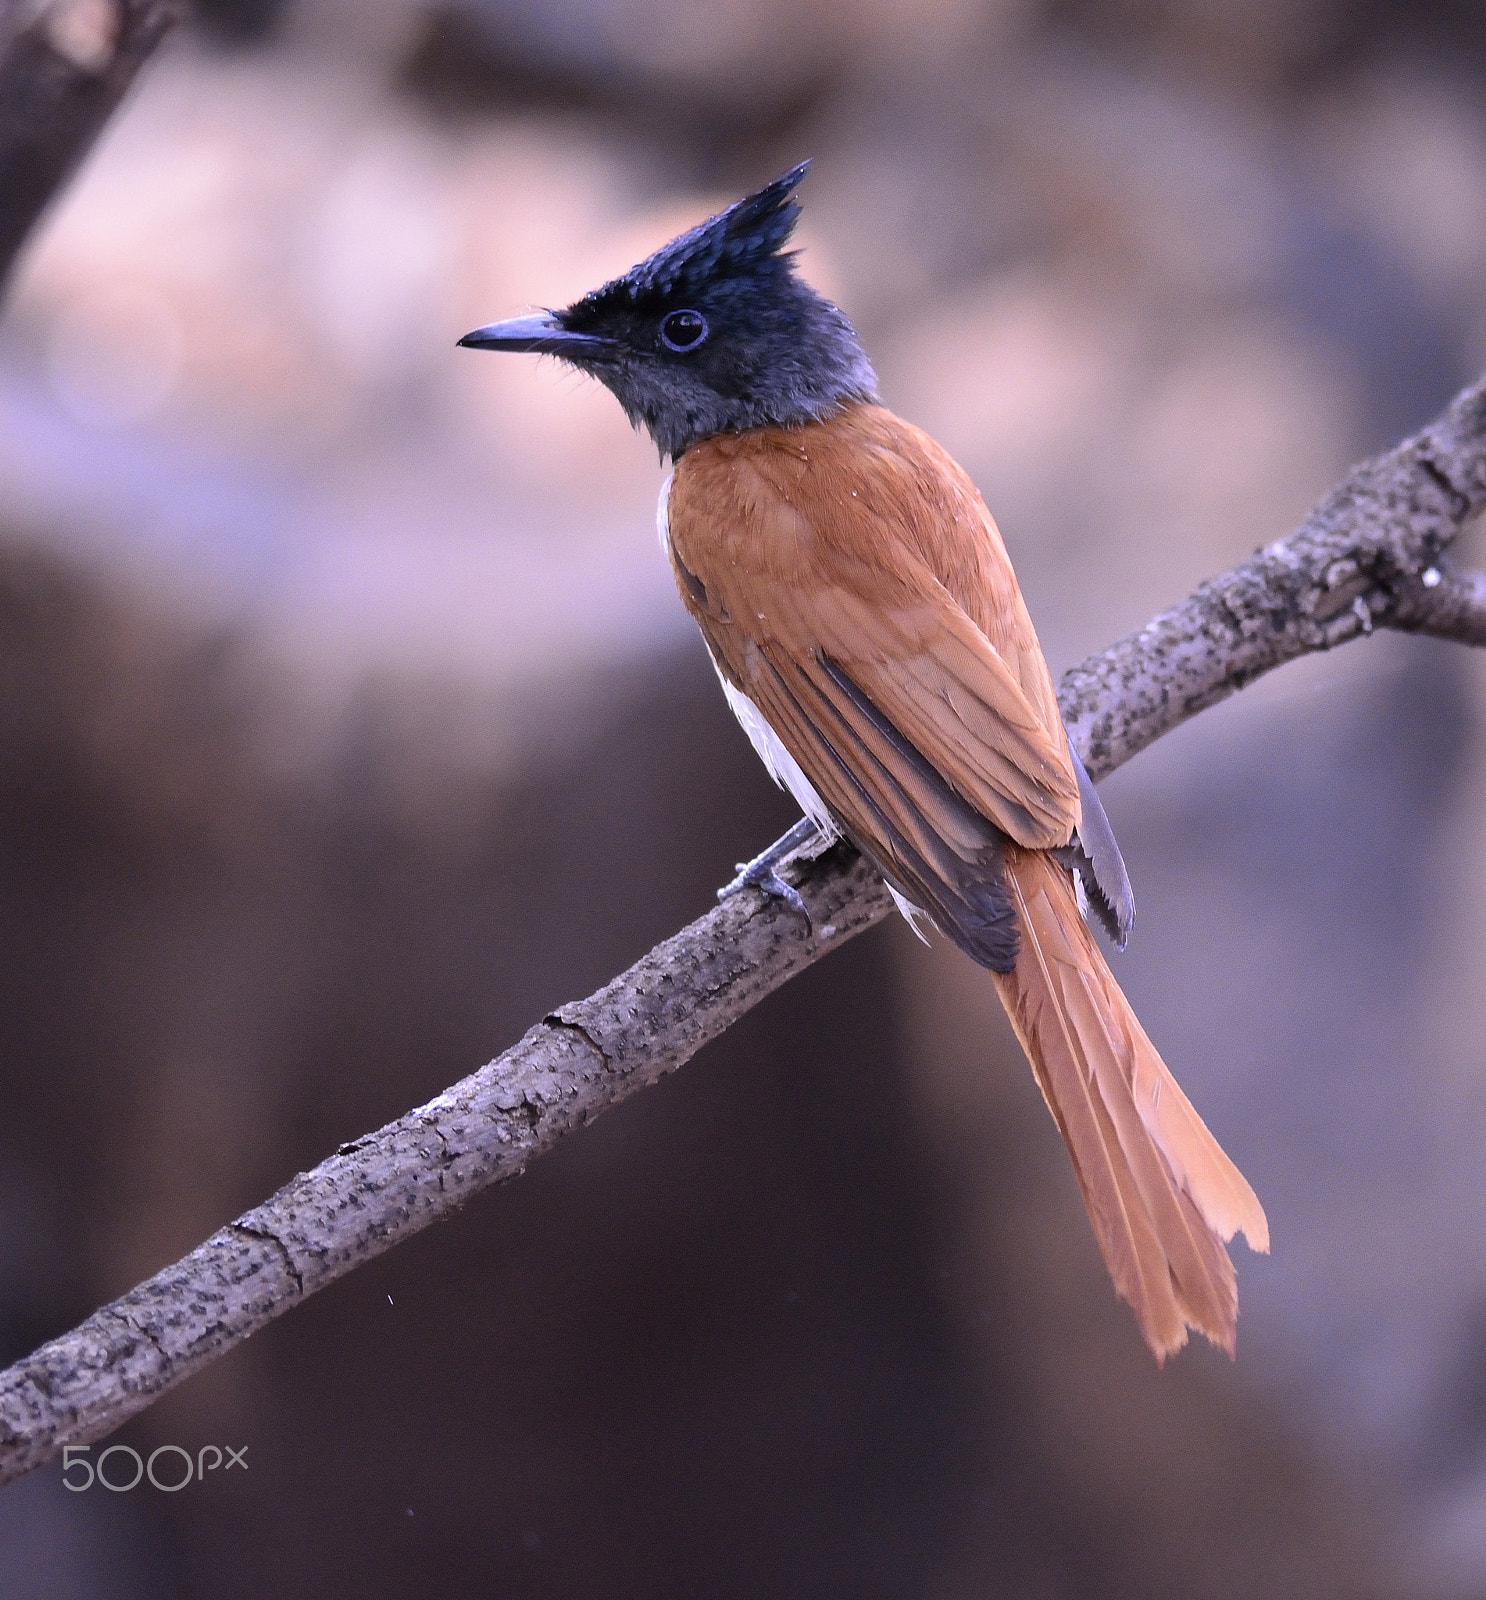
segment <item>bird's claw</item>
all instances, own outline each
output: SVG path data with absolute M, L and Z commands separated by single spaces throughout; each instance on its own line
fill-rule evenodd
M 803 919 L 807 933 L 812 932 L 812 921 L 808 910 L 798 891 L 780 878 L 772 863 L 765 859 L 747 863 L 737 863 L 735 868 L 737 875 L 732 881 L 717 892 L 719 901 L 727 899 L 745 889 L 754 888 L 767 898 L 780 900 Z

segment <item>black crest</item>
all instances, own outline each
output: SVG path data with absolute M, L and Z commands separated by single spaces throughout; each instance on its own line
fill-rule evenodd
M 617 302 L 633 305 L 694 297 L 721 282 L 747 280 L 759 285 L 791 276 L 794 256 L 780 254 L 797 225 L 801 210 L 792 193 L 808 173 L 810 162 L 806 159 L 759 191 L 677 237 L 643 262 L 560 313 L 561 320 L 575 328 Z
M 460 341 L 475 347 L 553 353 L 607 385 L 635 424 L 647 428 L 664 455 L 678 456 L 690 445 L 715 434 L 765 426 L 795 426 L 817 421 L 853 401 L 876 399 L 876 377 L 846 317 L 795 274 L 795 253 L 785 250 L 801 211 L 793 194 L 810 166 L 804 161 L 763 188 L 681 235 L 627 272 L 559 312 L 492 325 Z

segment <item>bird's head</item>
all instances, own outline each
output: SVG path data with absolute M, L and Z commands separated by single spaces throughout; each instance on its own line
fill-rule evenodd
M 845 315 L 795 275 L 793 254 L 784 250 L 800 213 L 792 194 L 809 167 L 806 161 L 757 192 L 683 234 L 626 273 L 561 310 L 496 323 L 468 334 L 458 343 L 471 348 L 553 354 L 599 380 L 613 392 L 635 426 L 644 425 L 663 454 L 678 458 L 688 446 L 713 435 L 767 425 L 797 425 L 821 419 L 849 401 L 876 399 L 876 376 Z

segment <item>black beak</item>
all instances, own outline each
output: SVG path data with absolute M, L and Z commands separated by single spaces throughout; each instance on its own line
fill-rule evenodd
M 595 353 L 609 347 L 610 341 L 568 331 L 550 314 L 544 313 L 499 322 L 473 331 L 457 341 L 459 346 L 485 350 L 565 354 Z

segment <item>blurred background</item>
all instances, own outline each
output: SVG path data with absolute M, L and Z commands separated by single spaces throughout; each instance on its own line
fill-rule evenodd
M 1305 0 L 213 0 L 166 44 L 27 250 L 0 332 L 0 1360 L 13 1360 L 150 1274 L 335 1147 L 439 1091 L 706 908 L 718 883 L 793 819 L 730 719 L 653 538 L 658 463 L 607 394 L 548 363 L 455 350 L 467 328 L 577 295 L 807 154 L 802 267 L 857 323 L 893 408 L 933 432 L 974 475 L 1003 526 L 1055 675 L 1296 523 L 1351 462 L 1419 426 L 1486 364 L 1486 7 Z M 1385 636 L 1289 668 L 1163 740 L 1104 786 L 1141 903 L 1138 935 L 1116 969 L 1153 1037 L 1270 1212 L 1273 1258 L 1237 1253 L 1243 1305 L 1238 1363 L 1197 1347 L 1157 1371 L 1108 1285 L 1062 1148 L 984 978 L 955 953 L 879 928 L 792 984 L 675 1077 L 608 1115 L 509 1186 L 324 1292 L 124 1428 L 123 1444 L 248 1447 L 248 1466 L 172 1493 L 67 1493 L 53 1467 L 0 1494 L 0 1591 L 15 1597 L 340 1595 L 1029 1597 L 1486 1596 L 1486 845 L 1486 662 L 1457 646 Z

